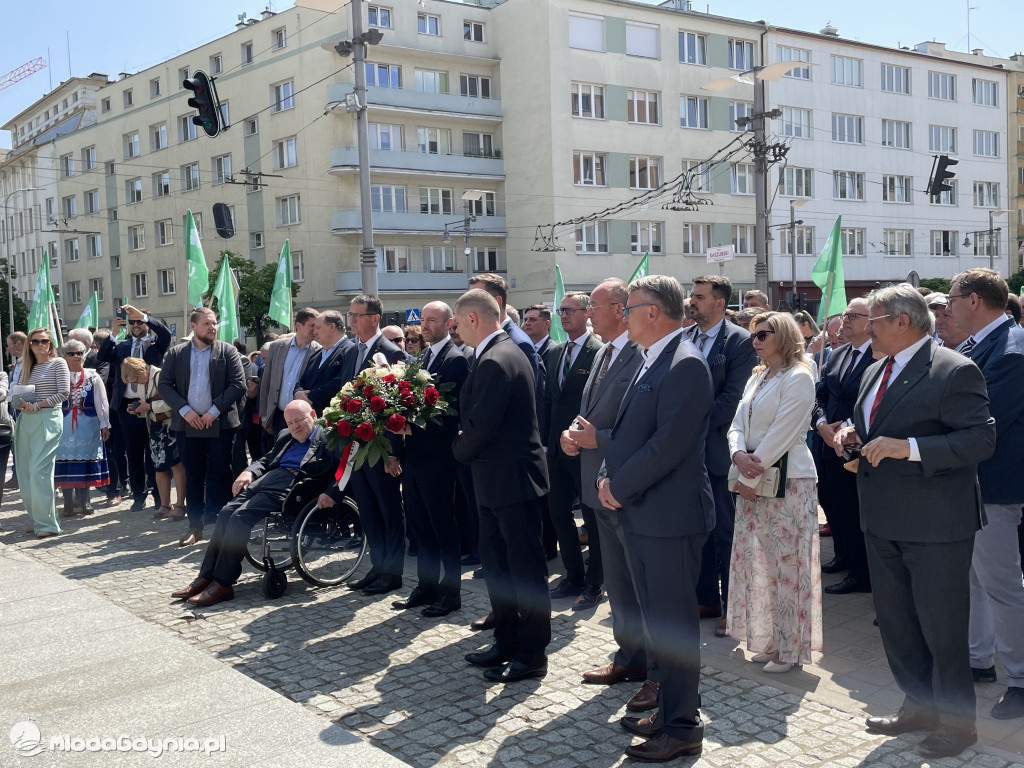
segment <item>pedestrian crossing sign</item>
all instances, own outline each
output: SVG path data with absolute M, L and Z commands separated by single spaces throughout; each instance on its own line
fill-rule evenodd
M 416 324 L 420 323 L 420 317 L 419 310 L 415 309 L 407 309 L 405 312 L 407 324 Z

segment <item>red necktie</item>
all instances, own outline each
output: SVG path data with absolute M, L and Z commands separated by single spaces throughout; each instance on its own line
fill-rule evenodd
M 895 358 L 890 356 L 887 361 L 880 384 L 878 389 L 870 411 L 868 426 L 870 429 L 878 409 L 886 392 L 891 376 Z

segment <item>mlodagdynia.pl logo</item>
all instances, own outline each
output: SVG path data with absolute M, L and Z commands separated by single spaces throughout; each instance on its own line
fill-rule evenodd
M 45 747 L 40 743 L 41 735 L 38 727 L 32 722 L 23 721 L 15 724 L 12 728 L 10 735 L 11 744 L 20 755 L 28 757 L 34 756 L 44 751 Z
M 32 757 L 47 750 L 59 752 L 143 752 L 157 758 L 166 753 L 183 752 L 198 752 L 204 754 L 226 751 L 226 739 L 224 735 L 202 739 L 190 737 L 174 737 L 159 739 L 121 735 L 114 737 L 82 737 L 66 735 L 55 735 L 51 737 L 48 745 L 43 743 L 39 728 L 34 722 L 22 721 L 13 726 L 10 733 L 10 741 L 15 750 L 23 757 Z

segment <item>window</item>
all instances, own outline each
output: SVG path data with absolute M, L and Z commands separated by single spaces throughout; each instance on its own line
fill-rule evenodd
M 840 230 L 842 252 L 844 255 L 859 256 L 865 255 L 864 244 L 865 246 L 865 229 L 859 228 L 849 228 L 845 227 Z
M 375 149 L 391 151 L 402 151 L 402 126 L 396 125 L 369 123 L 369 130 L 370 148 Z
M 467 201 L 471 215 L 482 216 L 496 216 L 496 198 L 495 193 L 491 192 L 479 191 L 482 195 L 480 199 Z
M 88 281 L 88 287 L 90 298 L 93 293 L 96 293 L 98 301 L 103 301 L 104 297 L 103 278 L 93 278 Z
M 108 221 L 114 222 L 118 220 L 118 215 L 116 206 L 108 209 Z
M 490 83 L 490 78 L 473 75 L 462 74 L 460 77 L 460 92 L 462 96 L 477 98 L 478 97 L 487 99 L 491 98 Z
M 706 36 L 691 32 L 679 31 L 679 62 L 698 65 L 707 65 L 707 45 Z
M 450 132 L 448 129 L 428 128 L 421 127 L 417 129 L 418 143 L 418 151 L 427 154 L 440 154 L 447 155 L 451 154 L 450 137 Z
M 572 86 L 572 116 L 591 119 L 604 119 L 605 115 L 604 108 L 604 87 L 600 85 L 574 82 Z
M 911 124 L 907 122 L 882 119 L 882 144 L 884 146 L 902 149 L 911 149 Z
M 73 154 L 69 154 L 61 156 L 60 161 L 61 177 L 68 177 L 73 176 L 75 172 L 74 167 L 74 158 Z
M 77 216 L 77 200 L 76 196 L 73 195 L 62 198 L 62 212 L 65 219 L 73 218 Z M 16 231 L 12 226 L 11 230 L 12 234 Z M 16 234 L 21 235 L 20 231 Z
M 999 136 L 998 132 L 978 130 L 973 130 L 973 154 L 977 156 L 986 157 L 999 157 Z
M 297 137 L 291 137 L 274 142 L 273 147 L 273 162 L 275 170 L 297 166 Z
M 955 154 L 957 151 L 956 128 L 947 126 L 929 125 L 929 151 L 943 153 Z
M 956 101 L 955 77 L 954 75 L 935 72 L 928 72 L 928 96 L 931 98 L 950 101 Z
M 787 46 L 777 45 L 776 52 L 776 61 L 810 62 L 810 51 L 802 49 Z M 810 66 L 804 66 L 802 67 L 797 67 L 785 73 L 784 77 L 799 79 L 810 80 Z
M 656 157 L 638 156 L 631 156 L 629 160 L 629 184 L 631 189 L 656 189 L 660 184 L 660 173 L 661 159 Z
M 574 185 L 582 185 L 605 186 L 605 172 L 606 156 L 603 154 L 579 151 L 573 153 L 574 179 Z
M 732 243 L 734 246 L 737 255 L 753 255 L 754 233 L 754 229 L 753 225 L 734 225 Z
M 75 305 L 82 304 L 82 294 L 80 281 L 69 281 L 67 284 L 67 300 L 69 304 Z
M 371 208 L 373 212 L 406 213 L 406 190 L 404 186 L 374 185 L 371 188 Z
M 160 96 L 161 92 L 161 84 L 159 78 L 155 78 L 150 80 L 150 94 L 151 98 L 155 98 Z
M 97 213 L 99 209 L 99 203 L 98 190 L 89 190 L 84 193 L 85 208 L 85 212 L 89 214 Z
M 710 228 L 708 225 L 686 224 L 683 227 L 682 251 L 684 255 L 693 255 L 705 253 L 705 243 L 711 243 Z
M 231 126 L 229 114 L 229 103 L 223 100 L 220 104 L 220 117 L 223 128 L 226 129 Z
M 631 225 L 631 252 L 635 254 L 649 253 L 654 254 L 664 254 L 663 237 L 663 222 L 633 221 Z
M 285 48 L 287 45 L 287 35 L 286 28 L 282 27 L 271 31 L 271 50 L 279 50 Z
M 951 230 L 932 230 L 930 234 L 930 242 L 931 244 L 930 255 L 937 256 L 954 256 L 958 255 L 959 237 L 959 232 Z
M 125 160 L 140 156 L 140 142 L 138 132 L 134 132 L 123 136 L 123 148 L 124 158 Z
M 848 143 L 863 144 L 863 118 L 859 116 L 832 113 L 832 141 L 840 143 Z
M 812 197 L 812 182 L 813 170 L 809 168 L 786 167 L 783 173 L 782 188 L 781 195 L 788 197 L 803 197 L 808 198 Z
M 400 67 L 396 65 L 376 64 L 367 61 L 365 65 L 366 75 L 366 82 L 368 86 L 373 86 L 398 89 L 401 87 Z
M 627 118 L 630 123 L 660 125 L 659 102 L 660 95 L 656 92 L 631 89 L 627 89 Z
M 392 28 L 392 9 L 382 6 L 370 5 L 368 8 L 368 23 L 370 27 L 388 28 Z
M 793 230 L 791 239 L 789 226 L 781 229 L 780 246 L 780 252 L 787 254 L 794 253 L 799 256 L 807 256 L 816 255 L 814 244 L 814 227 L 808 226 L 796 226 Z
M 861 60 L 845 57 L 833 55 L 831 58 L 831 83 L 834 84 L 858 87 L 862 87 L 863 83 L 862 78 L 862 68 L 863 64 Z
M 210 56 L 209 62 L 210 75 L 217 75 L 223 72 L 223 57 L 220 53 Z
M 57 268 L 59 265 L 59 256 L 57 248 L 57 241 L 50 241 L 48 250 L 50 257 L 50 265 L 51 269 Z
M 735 39 L 729 39 L 728 44 L 729 68 L 743 71 L 751 69 L 754 65 L 754 46 L 753 42 Z
M 150 127 L 151 151 L 159 150 L 167 147 L 168 143 L 167 131 L 167 127 L 166 123 L 162 123 Z
M 446 94 L 449 92 L 449 78 L 447 72 L 416 69 L 414 74 L 415 84 L 415 90 L 422 92 Z
M 882 182 L 882 198 L 883 202 L 896 203 L 911 203 L 912 180 L 910 176 L 887 175 L 883 175 Z
M 742 132 L 751 129 L 751 123 L 747 122 L 742 126 L 737 123 L 737 118 L 749 118 L 753 113 L 753 104 L 750 102 L 734 101 L 730 101 L 730 112 L 729 116 L 730 124 L 730 130 L 737 132 Z
M 294 81 L 290 81 L 292 80 L 272 86 L 272 114 L 294 108 L 295 104 L 295 100 Z
M 304 282 L 304 255 L 302 251 L 293 251 L 291 255 L 292 257 L 292 278 L 293 282 Z
M 485 42 L 484 31 L 484 23 L 466 20 L 464 22 L 464 39 L 468 41 L 481 42 Z
M 681 96 L 680 101 L 680 123 L 681 127 L 689 128 L 706 129 L 709 127 L 708 120 L 708 98 L 689 96 Z
M 911 256 L 913 251 L 913 230 L 901 229 L 883 229 L 883 251 L 886 255 L 895 256 Z
M 258 126 L 258 118 L 249 118 L 244 121 L 243 126 L 243 136 L 248 136 L 257 135 L 259 131 Z
M 450 189 L 421 187 L 420 190 L 420 212 L 426 214 L 440 214 L 451 215 L 453 212 L 453 191 Z
M 137 178 L 130 179 L 125 182 L 126 188 L 126 201 L 128 204 L 139 203 L 142 199 L 142 179 L 137 177 Z
M 756 192 L 754 187 L 755 179 L 754 164 L 735 163 L 731 165 L 730 172 L 730 190 L 731 194 L 740 195 L 752 195 Z
M 974 241 L 973 256 L 999 256 L 999 235 L 994 235 L 991 239 L 987 231 L 974 232 Z
M 153 197 L 163 197 L 170 194 L 169 171 L 162 171 L 152 175 L 153 187 Z
M 253 63 L 254 59 L 254 50 L 253 43 L 250 41 L 241 44 L 241 64 L 244 66 Z
M 974 197 L 974 206 L 986 208 L 999 208 L 999 184 L 995 182 L 982 182 L 976 181 L 973 183 Z
M 569 13 L 569 46 L 573 48 L 596 51 L 605 51 L 605 41 L 604 18 L 600 16 L 591 16 Z
M 250 249 L 260 249 L 264 248 L 264 237 L 263 232 L 251 232 L 249 237 L 250 241 Z
M 101 111 L 104 113 L 111 111 L 111 100 L 109 97 L 102 99 L 101 104 Z
M 147 273 L 142 272 L 131 274 L 132 292 L 132 298 L 144 298 L 148 297 L 148 284 Z
M 89 235 L 86 237 L 87 255 L 88 258 L 93 259 L 100 258 L 102 255 L 101 239 L 99 235 Z
M 64 241 L 65 253 L 65 260 L 68 262 L 76 262 L 80 260 L 79 242 L 77 238 L 75 238 Z
M 886 64 L 881 64 L 881 90 L 886 92 L 909 95 L 910 91 L 911 75 L 910 68 L 896 65 Z
M 440 35 L 440 16 L 423 13 L 417 14 L 417 29 L 419 34 L 438 36 Z
M 378 246 L 375 250 L 377 251 L 378 265 L 379 271 L 390 273 L 407 273 L 411 271 L 407 248 L 403 246 Z
M 463 156 L 486 157 L 494 157 L 493 138 L 491 134 L 463 131 Z
M 231 154 L 214 157 L 212 160 L 213 184 L 220 184 L 229 180 L 232 174 Z
M 96 152 L 95 147 L 87 147 L 82 150 L 82 160 L 83 170 L 88 171 L 93 170 L 97 167 Z
M 173 244 L 172 224 L 170 219 L 166 219 L 155 222 L 156 245 L 159 247 Z
M 688 187 L 691 191 L 696 192 L 708 193 L 712 192 L 710 172 L 711 166 L 706 161 L 685 160 L 682 163 L 683 171 L 689 175 L 688 182 Z
M 178 82 L 182 83 L 182 88 L 185 89 L 183 84 L 185 80 L 189 79 L 190 75 L 190 68 L 186 66 L 179 69 L 178 72 Z
M 159 295 L 170 295 L 175 294 L 176 290 L 175 281 L 175 268 L 157 270 L 158 280 L 158 291 Z
M 944 191 L 937 195 L 929 195 L 929 203 L 933 205 L 954 206 L 958 206 L 958 183 L 956 179 L 951 179 L 946 182 L 952 189 Z
M 833 195 L 834 199 L 849 200 L 864 200 L 864 174 L 860 172 L 842 171 L 833 171 L 834 190 Z
M 810 138 L 811 124 L 811 110 L 805 109 L 786 107 L 782 107 L 782 135 L 800 138 Z
M 579 224 L 575 230 L 576 248 L 576 253 L 608 253 L 608 223 L 604 221 L 595 221 Z
M 659 29 L 657 25 L 634 22 L 626 20 L 625 24 L 626 38 L 626 55 L 657 59 L 660 58 L 659 47 Z
M 197 126 L 192 120 L 192 115 L 186 115 L 178 117 L 178 129 L 179 143 L 182 143 L 197 139 Z
M 200 185 L 200 172 L 198 163 L 193 163 L 181 167 L 181 191 L 193 191 L 199 189 Z
M 423 261 L 425 266 L 432 272 L 455 272 L 459 271 L 456 260 L 455 251 L 454 247 L 432 246 L 425 246 L 422 250 Z
M 195 212 L 193 215 L 194 222 L 196 230 L 202 240 L 203 234 L 203 216 L 202 212 Z M 232 221 L 234 221 L 234 207 L 229 205 L 229 211 L 231 215 Z
M 285 197 L 278 198 L 275 202 L 277 226 L 286 226 L 295 225 L 300 223 L 300 195 L 293 195 Z
M 132 89 L 127 89 L 122 93 L 123 99 L 123 106 L 126 108 L 133 106 L 134 101 L 133 97 L 133 93 Z

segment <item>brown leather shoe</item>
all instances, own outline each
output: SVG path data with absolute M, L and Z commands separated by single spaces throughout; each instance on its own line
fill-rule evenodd
M 198 577 L 185 588 L 176 591 L 171 594 L 172 598 L 179 599 L 187 599 L 203 592 L 210 583 L 210 580 L 200 577 Z
M 646 680 L 646 668 L 630 667 L 613 663 L 604 667 L 582 673 L 584 682 L 601 685 L 612 685 L 624 681 Z
M 225 587 L 214 581 L 212 581 L 203 592 L 187 599 L 187 603 L 196 607 L 208 607 L 234 598 L 233 587 L 229 586 Z
M 624 717 L 620 719 L 620 725 L 626 730 L 634 734 L 647 738 L 656 736 L 662 732 L 661 725 L 657 721 L 657 712 L 648 718 Z
M 655 762 L 665 762 L 681 756 L 690 756 L 699 755 L 702 750 L 702 741 L 690 742 L 674 738 L 664 733 L 660 733 L 649 740 L 640 744 L 628 747 L 624 752 L 628 756 L 642 761 Z
M 631 711 L 642 711 L 652 709 L 657 707 L 657 698 L 660 687 L 659 684 L 650 680 L 646 680 L 636 694 L 627 701 L 626 708 Z
M 722 614 L 722 609 L 720 605 L 710 606 L 699 605 L 699 619 L 721 618 Z
M 493 612 L 470 622 L 470 628 L 475 631 L 482 631 L 492 629 L 495 627 L 496 623 Z

